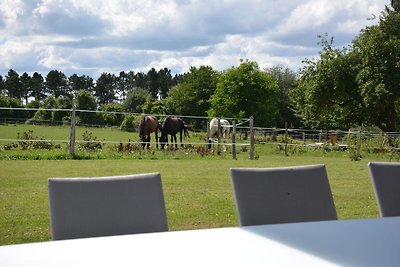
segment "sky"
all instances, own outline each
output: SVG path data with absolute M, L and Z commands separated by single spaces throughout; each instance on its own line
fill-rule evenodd
M 104 72 L 118 74 L 122 71 L 146 72 L 151 69 L 169 68 L 173 74 L 181 74 L 189 71 L 190 67 L 206 65 L 220 71 L 239 65 L 241 59 L 256 61 L 261 69 L 281 65 L 295 71 L 302 67 L 304 59 L 318 58 L 318 53 L 321 49 L 317 35 L 327 34 L 334 37 L 336 47 L 348 46 L 365 26 L 377 24 L 379 20 L 370 18 L 379 16 L 385 5 L 390 5 L 390 0 L 290 0 L 286 1 L 268 0 L 98 0 L 0 0 L 0 75 L 5 76 L 10 68 L 21 73 L 33 74 L 36 70 L 45 77 L 50 70 L 60 70 L 68 76 L 73 74 L 86 75 L 96 79 Z

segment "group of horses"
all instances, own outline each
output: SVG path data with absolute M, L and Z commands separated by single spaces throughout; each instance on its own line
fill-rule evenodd
M 146 115 L 142 117 L 139 126 L 139 136 L 142 143 L 143 148 L 147 147 L 148 149 L 150 146 L 150 134 L 154 133 L 156 141 L 156 148 L 159 149 L 158 142 L 159 142 L 162 150 L 168 143 L 168 135 L 172 136 L 171 137 L 171 144 L 174 145 L 176 149 L 178 147 L 176 134 L 177 135 L 179 132 L 180 138 L 181 147 L 183 147 L 182 139 L 183 135 L 188 136 L 188 127 L 182 119 L 178 117 L 170 116 L 166 117 L 161 124 L 156 117 L 151 115 Z M 220 128 L 220 134 L 223 139 L 227 139 L 229 135 L 230 127 L 229 122 L 224 119 L 220 119 L 214 118 L 210 121 L 209 130 L 209 138 L 218 137 L 218 128 Z M 158 134 L 159 130 L 161 132 L 161 136 L 162 137 L 158 138 Z M 218 119 L 220 124 L 218 127 Z
M 158 150 L 158 141 L 161 145 L 161 149 L 164 149 L 164 147 L 168 142 L 168 135 L 172 136 L 171 137 L 171 143 L 174 144 L 177 149 L 177 138 L 176 136 L 179 132 L 180 136 L 181 147 L 183 146 L 182 142 L 183 134 L 188 135 L 188 128 L 185 122 L 181 118 L 169 116 L 165 118 L 162 125 L 155 116 L 145 115 L 141 120 L 139 126 L 139 136 L 142 143 L 143 148 L 147 146 L 148 149 L 150 146 L 150 134 L 153 133 L 155 134 L 156 142 L 156 147 Z M 161 136 L 158 140 L 158 134 L 159 130 L 161 132 Z

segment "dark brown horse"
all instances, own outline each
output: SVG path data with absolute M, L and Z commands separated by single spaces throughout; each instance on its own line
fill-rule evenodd
M 172 146 L 175 142 L 175 146 L 177 149 L 177 139 L 176 134 L 179 133 L 180 137 L 181 147 L 183 147 L 182 140 L 182 135 L 184 132 L 185 136 L 189 136 L 188 132 L 188 128 L 186 124 L 181 118 L 168 116 L 164 121 L 163 121 L 161 129 L 161 135 L 160 140 L 161 148 L 162 150 L 167 143 L 168 145 L 168 135 L 171 135 L 171 142 Z
M 150 134 L 154 132 L 155 133 L 156 147 L 158 150 L 158 130 L 161 129 L 159 122 L 156 117 L 148 115 L 146 115 L 141 119 L 139 127 L 139 136 L 142 143 L 144 149 L 147 143 L 147 149 L 151 148 L 150 147 Z

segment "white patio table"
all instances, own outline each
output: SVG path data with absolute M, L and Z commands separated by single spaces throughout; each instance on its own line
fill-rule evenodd
M 6 267 L 21 266 L 137 266 L 400 266 L 400 217 L 346 220 L 237 227 L 180 231 L 79 239 L 0 246 L 0 266 Z

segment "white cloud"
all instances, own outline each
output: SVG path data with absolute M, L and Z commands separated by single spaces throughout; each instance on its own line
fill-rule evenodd
M 27 44 L 10 40 L 11 41 L 6 41 L 2 44 L 0 46 L 0 60 L 2 63 L 3 67 L 8 68 L 12 68 L 14 64 L 16 58 L 26 55 L 27 53 L 31 51 L 31 48 L 29 44 Z
M 304 2 L 294 9 L 288 17 L 284 22 L 282 26 L 278 27 L 278 29 L 282 29 L 283 33 L 295 30 L 305 30 L 305 29 L 318 27 L 329 21 L 334 15 L 335 9 L 334 5 L 338 1 L 325 1 L 321 0 L 319 1 L 312 1 Z
M 151 68 L 170 68 L 173 72 L 182 73 L 188 71 L 190 66 L 209 65 L 218 70 L 223 70 L 233 65 L 238 65 L 240 59 L 248 59 L 257 61 L 261 67 L 283 64 L 295 70 L 301 65 L 301 60 L 316 55 L 319 49 L 317 36 L 326 32 L 333 36 L 340 46 L 350 42 L 362 28 L 376 22 L 366 20 L 373 14 L 378 15 L 388 0 L 295 0 L 284 2 L 273 0 L 231 0 L 213 1 L 189 0 L 0 0 L 0 74 L 5 74 L 10 67 L 19 72 L 30 71 L 41 71 L 45 73 L 52 69 L 58 69 L 69 75 L 74 73 L 89 75 L 96 79 L 103 72 L 115 72 L 133 70 L 146 71 Z

